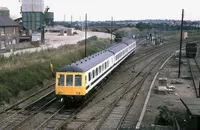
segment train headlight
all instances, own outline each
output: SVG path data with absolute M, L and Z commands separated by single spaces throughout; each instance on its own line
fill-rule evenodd
M 63 98 L 61 98 L 60 101 L 63 102 Z

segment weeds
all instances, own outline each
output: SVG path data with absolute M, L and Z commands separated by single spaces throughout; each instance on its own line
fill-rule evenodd
M 184 114 L 185 113 L 177 109 L 170 110 L 167 106 L 160 106 L 157 108 L 159 111 L 159 115 L 156 117 L 155 122 L 156 125 L 168 126 L 177 127 L 176 121 L 178 122 L 180 127 L 183 128 L 186 126 L 186 121 L 185 123 L 186 115 Z
M 4 101 L 9 102 L 10 97 L 14 97 L 19 95 L 20 91 L 26 91 L 34 87 L 39 86 L 43 86 L 43 81 L 46 80 L 50 80 L 54 77 L 53 76 L 51 72 L 49 64 L 52 63 L 53 65 L 54 71 L 63 66 L 76 61 L 84 57 L 84 44 L 79 44 L 75 45 L 67 45 L 60 47 L 57 49 L 53 49 L 43 50 L 39 52 L 22 54 L 23 55 L 18 55 L 12 56 L 8 58 L 0 57 L 0 102 Z M 103 49 L 109 44 L 110 40 L 108 39 L 98 39 L 93 37 L 93 38 L 87 40 L 87 51 L 88 55 L 101 50 Z

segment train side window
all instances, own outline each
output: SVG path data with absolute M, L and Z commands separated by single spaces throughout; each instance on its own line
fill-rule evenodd
M 107 67 L 107 63 L 105 61 L 105 70 Z
M 73 86 L 73 75 L 67 75 L 66 80 L 66 86 Z
M 96 75 L 98 75 L 98 68 L 96 68 Z
M 87 76 L 85 76 L 85 83 L 87 83 Z
M 75 75 L 75 86 L 82 86 L 82 76 L 80 75 Z
M 103 64 L 102 63 L 102 67 L 101 65 L 102 69 L 103 72 L 104 70 Z
M 95 71 L 93 69 L 92 74 L 93 72 L 93 79 L 95 76 Z
M 99 66 L 99 73 L 101 73 L 101 66 Z
M 109 68 L 109 61 L 107 61 L 107 65 Z
M 64 86 L 64 74 L 59 74 L 58 77 L 58 86 Z
M 88 76 L 89 78 L 89 82 L 91 79 L 91 72 L 89 72 Z

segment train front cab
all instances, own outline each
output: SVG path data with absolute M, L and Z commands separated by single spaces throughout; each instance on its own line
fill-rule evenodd
M 86 83 L 85 74 L 80 72 L 81 73 L 75 72 L 57 72 L 56 75 L 55 92 L 58 98 L 66 100 L 79 100 L 86 95 Z

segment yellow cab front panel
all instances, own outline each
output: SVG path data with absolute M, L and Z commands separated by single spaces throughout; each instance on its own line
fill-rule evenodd
M 85 74 L 81 72 L 80 73 L 78 72 L 57 72 L 56 75 L 56 80 L 55 89 L 56 95 L 60 95 L 73 96 L 77 95 L 77 96 L 81 95 L 82 96 L 86 94 L 86 89 Z

